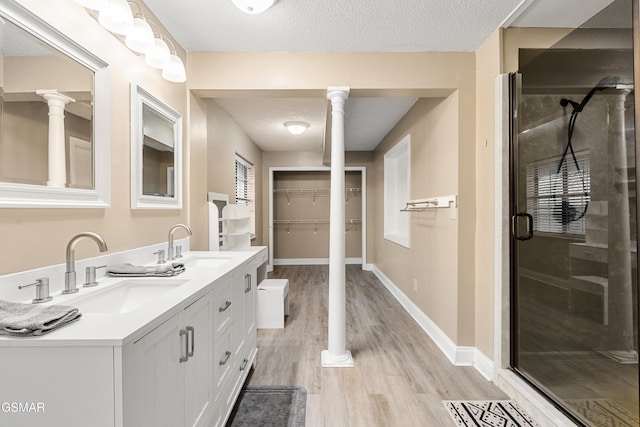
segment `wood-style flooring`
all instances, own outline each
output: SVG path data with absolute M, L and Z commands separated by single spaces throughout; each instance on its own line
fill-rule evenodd
M 346 288 L 347 348 L 353 353 L 355 368 L 321 368 L 321 351 L 327 349 L 328 266 L 277 266 L 269 278 L 289 278 L 290 313 L 284 329 L 258 330 L 258 350 L 257 362 L 249 380 L 250 385 L 299 385 L 307 389 L 306 427 L 374 426 L 395 427 L 423 426 L 430 427 L 455 425 L 441 400 L 470 400 L 509 399 L 506 395 L 492 383 L 486 380 L 472 367 L 455 367 L 450 362 L 372 273 L 361 270 L 359 266 L 348 266 Z

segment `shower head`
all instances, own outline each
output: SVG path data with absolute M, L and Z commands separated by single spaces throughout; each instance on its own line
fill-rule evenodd
M 560 102 L 561 106 L 565 107 L 570 104 L 573 108 L 573 112 L 581 112 L 586 105 L 590 100 L 596 91 L 603 90 L 610 88 L 616 88 L 617 83 L 619 82 L 620 78 L 616 76 L 606 76 L 599 81 L 587 94 L 580 103 L 567 99 L 563 98 Z

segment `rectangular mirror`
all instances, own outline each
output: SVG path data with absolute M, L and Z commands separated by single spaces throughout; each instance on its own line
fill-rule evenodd
M 180 114 L 136 84 L 131 85 L 131 209 L 182 209 L 182 181 L 181 158 L 182 134 L 182 118 Z
M 0 114 L 0 207 L 108 207 L 110 203 L 110 127 L 108 111 L 109 83 L 107 64 L 18 4 L 10 0 L 0 3 Z

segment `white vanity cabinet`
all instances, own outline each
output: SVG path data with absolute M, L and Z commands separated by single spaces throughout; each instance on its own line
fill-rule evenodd
M 212 291 L 208 293 L 132 344 L 124 347 L 124 424 L 138 427 L 177 426 L 204 426 L 206 422 L 213 405 L 212 358 L 212 332 L 213 326 L 212 303 Z
M 136 311 L 110 314 L 86 313 L 79 321 L 38 338 L 0 338 L 0 358 L 5 369 L 0 369 L 0 402 L 32 404 L 32 412 L 0 413 L 0 425 L 31 427 L 63 425 L 67 427 L 139 427 L 224 426 L 257 354 L 255 320 L 256 286 L 266 274 L 267 248 L 252 248 L 245 251 L 205 253 L 191 253 L 192 263 L 181 276 L 182 284 Z M 216 267 L 206 267 L 215 263 L 206 261 L 199 265 L 198 258 L 223 258 Z
M 219 337 L 215 338 L 214 348 L 217 354 L 214 358 L 214 372 L 217 368 L 219 373 L 215 375 L 216 389 L 221 393 L 216 395 L 213 426 L 223 426 L 231 411 L 255 359 L 257 351 L 256 318 L 256 292 L 258 280 L 258 271 L 266 275 L 266 250 L 246 262 L 234 270 L 230 287 L 230 316 L 228 325 L 226 316 L 218 322 L 225 325 L 219 329 Z M 223 298 L 219 298 L 217 303 L 221 308 L 227 305 Z M 221 287 L 220 294 L 224 293 Z

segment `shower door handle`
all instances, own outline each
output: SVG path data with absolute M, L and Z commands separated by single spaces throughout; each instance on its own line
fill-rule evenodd
M 512 233 L 514 238 L 522 241 L 531 239 L 533 236 L 533 218 L 531 214 L 524 212 L 519 212 L 512 216 Z M 518 217 L 523 217 L 527 218 L 527 234 L 523 235 L 518 235 Z

